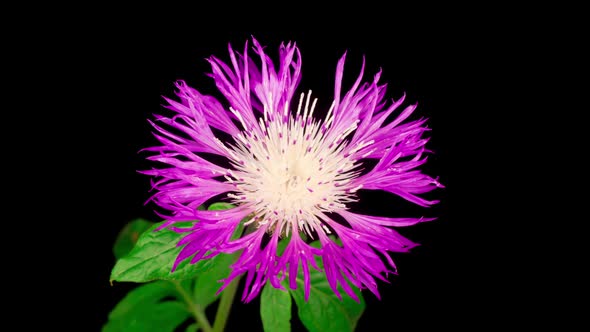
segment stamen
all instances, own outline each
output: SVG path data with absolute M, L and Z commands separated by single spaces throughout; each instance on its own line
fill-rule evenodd
M 317 216 L 321 213 L 330 212 L 337 208 L 346 208 L 345 204 L 354 200 L 354 194 L 361 186 L 351 189 L 349 180 L 357 174 L 352 171 L 356 165 L 347 157 L 373 143 L 373 141 L 357 143 L 354 148 L 345 146 L 344 139 L 358 127 L 358 120 L 326 143 L 324 133 L 334 120 L 335 101 L 333 101 L 324 121 L 314 121 L 313 113 L 318 102 L 317 98 L 312 98 L 310 89 L 307 93 L 301 93 L 296 111 L 290 114 L 290 104 L 287 102 L 279 113 L 272 109 L 271 98 L 264 102 L 263 115 L 257 119 L 260 129 L 259 136 L 250 131 L 246 131 L 246 123 L 240 113 L 230 108 L 245 130 L 236 136 L 237 146 L 228 146 L 222 145 L 234 165 L 239 165 L 239 173 L 228 169 L 224 176 L 227 182 L 233 184 L 237 189 L 226 196 L 240 204 L 249 203 L 256 207 L 255 217 L 250 219 L 249 224 L 254 223 L 259 227 L 267 224 L 268 230 L 286 236 L 292 230 L 298 230 L 307 234 L 309 238 L 314 238 L 314 232 L 324 232 L 330 235 L 330 231 Z
M 247 129 L 247 127 L 240 113 L 240 112 L 237 111 L 230 106 L 229 108 L 232 113 L 237 117 L 245 131 L 249 131 Z

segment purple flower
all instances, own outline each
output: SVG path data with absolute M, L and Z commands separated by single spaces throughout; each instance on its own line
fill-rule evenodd
M 310 289 L 310 267 L 319 270 L 314 258 L 321 257 L 324 272 L 331 287 L 340 299 L 339 286 L 351 297 L 358 300 L 347 281 L 359 288 L 367 288 L 379 298 L 376 279 L 387 281 L 387 274 L 396 272 L 396 267 L 388 252 L 406 252 L 417 245 L 399 234 L 392 228 L 413 225 L 434 218 L 394 218 L 364 215 L 349 211 L 349 203 L 357 201 L 357 190 L 384 190 L 424 207 L 437 203 L 418 196 L 443 185 L 416 169 L 426 162 L 425 119 L 404 122 L 417 106 L 411 105 L 397 111 L 404 99 L 385 101 L 385 85 L 379 85 L 380 72 L 369 82 L 363 82 L 364 62 L 357 80 L 345 94 L 341 93 L 345 55 L 337 62 L 334 99 L 324 118 L 313 117 L 317 100 L 308 93 L 295 94 L 301 75 L 301 54 L 294 42 L 280 45 L 278 69 L 257 41 L 253 39 L 255 58 L 249 58 L 247 42 L 242 55 L 229 47 L 230 62 L 226 63 L 213 56 L 208 60 L 212 68 L 211 77 L 226 100 L 223 104 L 214 97 L 202 94 L 180 81 L 176 82 L 178 100 L 167 99 L 166 107 L 175 113 L 173 117 L 156 116 L 154 135 L 162 145 L 146 149 L 154 153 L 148 159 L 162 163 L 165 167 L 142 172 L 157 178 L 153 185 L 157 192 L 150 199 L 166 211 L 164 226 L 186 234 L 177 245 L 183 246 L 174 266 L 187 258 L 192 263 L 218 255 L 239 252 L 239 257 L 224 282 L 223 289 L 235 278 L 246 273 L 246 283 L 242 300 L 251 301 L 267 282 L 282 290 L 281 281 L 287 277 L 291 288 L 295 288 L 299 267 L 303 270 L 306 300 Z M 237 207 L 221 211 L 203 211 L 196 208 L 222 193 Z M 245 233 L 234 241 L 230 237 L 247 216 Z M 175 228 L 172 223 L 199 219 L 191 228 Z M 288 244 L 280 255 L 276 247 L 281 239 L 288 239 Z M 321 241 L 321 248 L 309 246 L 310 239 Z M 366 160 L 375 160 L 374 166 L 368 167 Z M 225 167 L 219 160 L 229 161 Z

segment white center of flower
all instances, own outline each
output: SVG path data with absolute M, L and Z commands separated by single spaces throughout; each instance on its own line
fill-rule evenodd
M 271 114 L 265 110 L 264 115 L 259 121 L 264 135 L 260 138 L 250 130 L 246 130 L 236 137 L 237 145 L 227 149 L 235 166 L 235 170 L 228 170 L 225 178 L 236 186 L 236 193 L 228 195 L 238 204 L 252 204 L 255 208 L 255 217 L 250 220 L 259 224 L 272 223 L 272 230 L 288 233 L 293 223 L 311 236 L 313 231 L 329 231 L 320 221 L 317 216 L 320 211 L 324 212 L 344 208 L 346 203 L 355 200 L 355 192 L 361 187 L 353 188 L 347 184 L 358 174 L 354 171 L 358 164 L 342 151 L 346 148 L 345 137 L 357 128 L 356 122 L 331 142 L 327 142 L 324 135 L 333 120 L 332 106 L 323 123 L 314 121 L 312 115 L 317 99 L 309 107 L 311 91 L 306 97 L 302 93 L 297 112 L 292 115 L 286 107 L 282 113 L 275 112 Z M 241 120 L 239 113 L 232 110 L 237 117 Z M 373 143 L 369 141 L 365 146 Z

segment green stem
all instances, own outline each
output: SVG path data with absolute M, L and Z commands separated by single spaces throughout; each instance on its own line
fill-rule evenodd
M 217 310 L 214 322 L 213 329 L 214 332 L 223 332 L 228 319 L 231 308 L 237 289 L 239 283 L 240 277 L 237 277 L 223 290 Z
M 197 304 L 193 301 L 191 296 L 182 286 L 179 281 L 173 280 L 175 281 L 171 281 L 174 285 L 183 298 L 188 307 L 195 318 L 198 325 L 201 330 L 205 332 L 214 332 L 202 308 Z

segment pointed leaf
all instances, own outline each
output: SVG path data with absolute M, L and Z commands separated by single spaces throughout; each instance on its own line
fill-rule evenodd
M 109 320 L 106 325 L 102 327 L 102 332 L 174 332 L 176 328 L 186 320 L 190 315 L 184 304 L 177 301 L 166 301 L 148 306 L 142 306 L 132 311 L 126 316 L 120 318 Z
M 346 295 L 342 289 L 338 289 L 343 296 L 341 301 L 335 294 L 331 288 L 324 273 L 310 267 L 310 294 L 307 303 L 305 300 L 304 290 L 305 286 L 302 272 L 300 272 L 297 278 L 297 290 L 289 289 L 298 309 L 298 316 L 302 323 L 311 332 L 332 331 L 353 332 L 357 323 L 363 312 L 365 307 L 365 303 L 361 293 L 355 286 L 349 285 L 354 290 L 360 301 L 359 303 Z M 320 258 L 316 256 L 316 262 L 321 269 L 323 269 L 323 264 Z M 315 241 L 309 245 L 316 247 L 320 247 L 319 241 Z
M 196 278 L 193 291 L 195 302 L 203 307 L 206 307 L 218 299 L 220 295 L 216 294 L 222 285 L 220 281 L 228 276 L 230 272 L 230 266 L 235 260 L 235 255 L 220 254 L 210 259 L 206 273 L 200 273 Z
M 102 328 L 102 332 L 126 332 L 143 331 L 148 332 L 173 331 L 190 316 L 190 314 L 183 303 L 176 301 L 161 301 L 169 297 L 177 297 L 179 296 L 174 285 L 167 281 L 157 281 L 141 285 L 130 291 L 114 308 L 109 315 L 108 321 Z
M 117 261 L 111 273 L 111 281 L 145 282 L 162 279 L 165 280 L 181 280 L 193 278 L 202 273 L 207 273 L 214 266 L 218 265 L 218 259 L 210 259 L 202 260 L 194 264 L 190 264 L 190 259 L 186 259 L 179 264 L 174 272 L 171 272 L 174 262 L 183 247 L 177 247 L 177 244 L 184 235 L 168 229 L 163 229 L 155 231 L 163 222 L 155 224 L 141 235 L 131 252 Z M 228 203 L 215 203 L 210 205 L 208 210 L 221 210 L 235 207 Z M 234 234 L 234 238 L 241 234 L 243 223 L 241 223 Z M 177 227 L 186 227 L 192 225 L 192 222 L 174 224 Z
M 260 300 L 260 313 L 264 329 L 265 332 L 290 332 L 291 328 L 291 297 L 290 292 L 274 288 L 270 283 L 267 283 L 263 289 Z
M 173 284 L 167 281 L 156 281 L 151 283 L 142 284 L 128 292 L 124 298 L 115 306 L 109 315 L 109 319 L 115 319 L 127 315 L 128 313 L 141 306 L 148 306 L 156 303 L 160 300 L 167 296 L 176 296 L 177 292 Z
M 163 222 L 154 225 L 142 234 L 131 252 L 117 261 L 111 273 L 110 281 L 146 282 L 160 279 L 169 280 L 180 280 L 192 278 L 202 270 L 207 268 L 209 260 L 200 261 L 195 264 L 190 264 L 188 259 L 180 263 L 174 272 L 172 272 L 172 267 L 177 256 L 182 248 L 175 246 L 183 235 L 168 229 L 164 229 L 155 231 Z
M 134 246 L 138 239 L 141 234 L 152 226 L 155 223 L 142 219 L 135 219 L 125 225 L 118 235 L 115 241 L 113 249 L 114 255 L 118 259 L 124 256 L 130 252 Z

